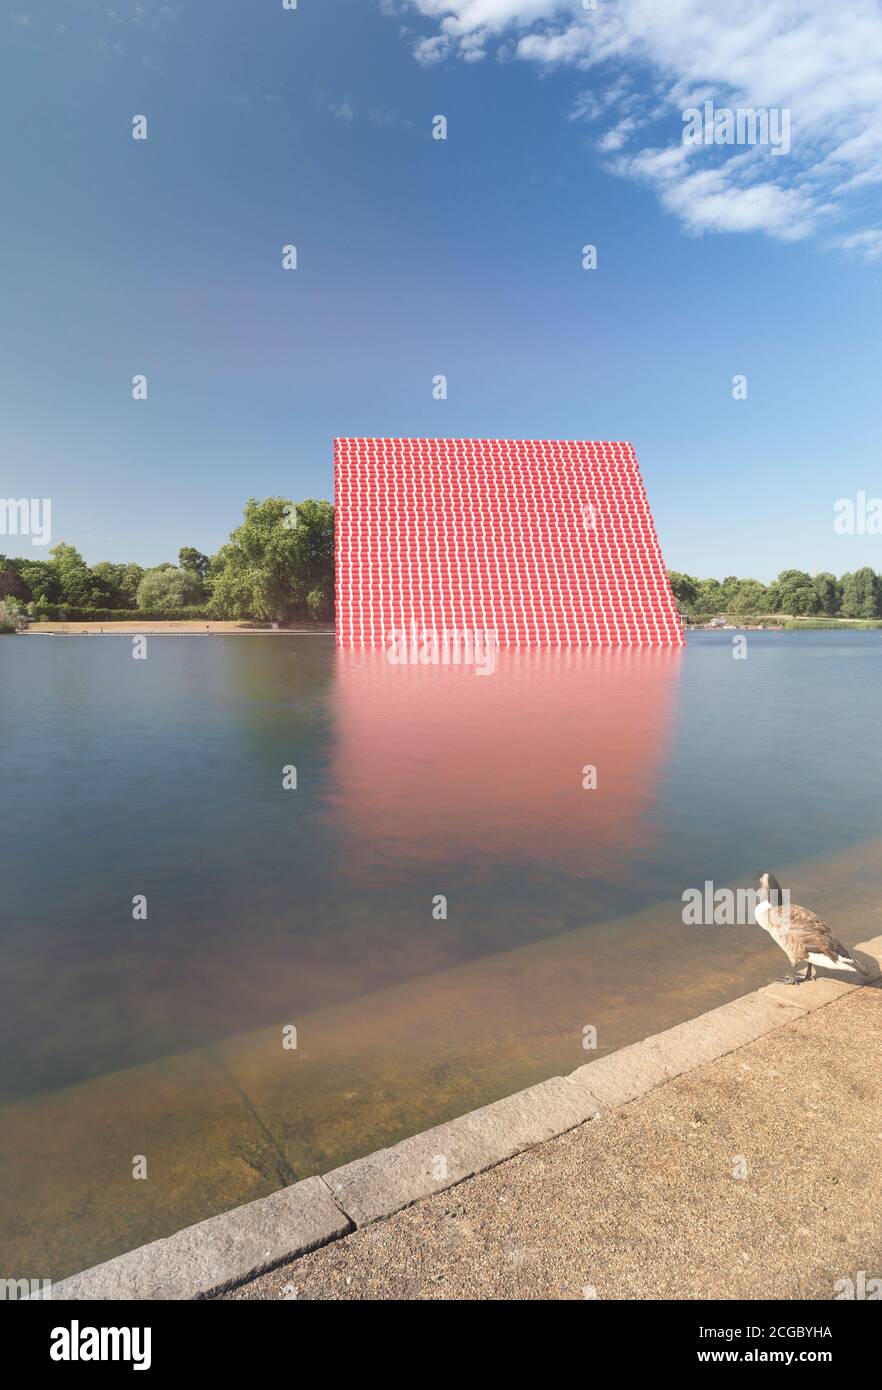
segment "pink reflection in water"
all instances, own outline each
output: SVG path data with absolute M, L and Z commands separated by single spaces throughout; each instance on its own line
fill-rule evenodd
M 349 843 L 344 871 L 386 870 L 396 855 L 433 862 L 468 859 L 531 861 L 587 876 L 604 878 L 652 832 L 645 817 L 666 751 L 682 659 L 681 649 L 564 649 L 557 651 L 506 648 L 497 652 L 493 676 L 477 676 L 474 666 L 391 665 L 384 650 L 338 651 L 333 703 L 335 744 L 331 773 L 333 811 Z M 583 789 L 583 769 L 590 764 L 597 768 L 597 790 Z

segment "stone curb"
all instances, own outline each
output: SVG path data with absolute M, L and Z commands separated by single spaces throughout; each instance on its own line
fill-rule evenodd
M 807 1010 L 765 996 L 762 991 L 757 991 L 675 1027 L 581 1067 L 570 1076 L 572 1081 L 587 1088 L 606 1108 L 625 1104 L 693 1068 L 713 1060 L 804 1014 Z
M 53 1285 L 47 1294 L 51 1300 L 175 1300 L 201 1298 L 220 1293 L 348 1233 L 353 1228 L 320 1177 L 311 1177 L 275 1193 L 189 1227 L 165 1239 L 158 1240 Z
M 54 1300 L 137 1299 L 194 1299 L 217 1294 L 436 1193 L 637 1098 L 680 1075 L 724 1055 L 877 979 L 882 975 L 882 935 L 853 948 L 869 976 L 824 977 L 795 987 L 775 983 L 579 1068 L 566 1077 L 556 1077 L 350 1163 L 203 1222 L 76 1275 L 53 1286 L 48 1296 Z
M 434 1128 L 325 1174 L 325 1181 L 357 1228 L 453 1185 L 595 1117 L 600 1109 L 597 1100 L 581 1087 L 556 1077 Z

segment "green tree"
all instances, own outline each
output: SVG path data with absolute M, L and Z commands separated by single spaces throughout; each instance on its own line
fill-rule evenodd
M 669 571 L 668 578 L 675 601 L 681 610 L 689 610 L 694 603 L 698 593 L 698 580 L 684 573 Z
M 24 561 L 21 567 L 20 574 L 27 584 L 35 601 L 44 600 L 48 603 L 56 603 L 61 597 L 61 585 L 57 568 L 53 563 L 44 561 Z
M 22 575 L 12 569 L 0 571 L 0 599 L 8 598 L 28 602 L 32 596 L 31 589 Z
M 135 609 L 137 601 L 136 597 L 138 586 L 146 573 L 140 565 L 106 562 L 100 562 L 92 568 L 93 583 L 92 587 L 100 586 L 106 594 L 106 606 L 116 609 Z
M 738 615 L 758 615 L 767 612 L 767 593 L 766 586 L 754 579 L 748 578 L 736 582 L 729 603 L 729 611 Z
M 857 571 L 844 575 L 842 579 L 843 596 L 841 606 L 841 611 L 844 617 L 870 619 L 882 616 L 882 584 L 878 575 L 870 567 L 863 567 Z
M 818 611 L 827 616 L 834 616 L 839 613 L 842 600 L 842 586 L 833 574 L 825 571 L 812 576 L 812 585 L 818 596 L 820 606 Z
M 317 621 L 332 616 L 327 591 L 322 589 L 311 589 L 306 596 L 306 607 L 311 617 Z
M 15 598 L 11 596 L 0 598 L 0 633 L 8 634 L 17 632 L 27 626 L 27 621 L 21 603 Z
M 330 502 L 309 500 L 296 504 L 281 498 L 270 498 L 260 502 L 249 498 L 242 522 L 212 562 L 213 608 L 221 617 L 252 617 L 262 620 L 286 620 L 308 610 L 317 616 L 333 610 L 334 509 Z
M 821 602 L 819 594 L 812 581 L 812 577 L 808 573 L 796 570 L 784 570 L 768 587 L 769 611 L 797 615 L 811 615 L 821 612 Z
M 168 565 L 147 571 L 139 583 L 137 591 L 137 606 L 141 609 L 172 608 L 191 606 L 201 603 L 205 596 L 202 581 L 194 572 Z
M 131 563 L 122 566 L 122 573 L 119 589 L 122 608 L 132 609 L 137 606 L 137 591 L 141 581 L 144 577 L 146 571 L 139 565 Z
M 117 564 L 109 562 L 100 562 L 92 567 L 91 573 L 94 580 L 101 584 L 107 596 L 107 606 L 114 608 L 124 608 L 125 604 L 121 592 L 121 586 L 122 578 L 125 567 L 121 564 Z
M 183 547 L 179 550 L 178 559 L 179 568 L 193 572 L 195 572 L 203 582 L 209 574 L 210 558 L 198 550 L 192 547 Z
M 723 611 L 731 611 L 738 588 L 741 581 L 735 576 L 727 576 L 720 582 L 720 599 Z
M 96 588 L 100 596 L 106 592 L 102 583 L 94 580 L 88 567 L 80 554 L 71 544 L 59 543 L 49 551 L 57 570 L 61 592 L 60 597 L 64 603 L 74 606 L 95 606 Z
M 723 612 L 724 607 L 722 586 L 718 580 L 705 578 L 698 581 L 698 588 L 696 597 L 694 601 L 694 611 L 696 615 L 709 616 Z

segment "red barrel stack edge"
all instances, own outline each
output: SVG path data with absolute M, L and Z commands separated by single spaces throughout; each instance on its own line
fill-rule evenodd
M 626 442 L 459 439 L 340 438 L 335 443 L 336 559 L 336 633 L 340 646 L 382 646 L 404 631 L 493 633 L 500 646 L 680 646 L 685 638 L 668 580 L 634 449 Z

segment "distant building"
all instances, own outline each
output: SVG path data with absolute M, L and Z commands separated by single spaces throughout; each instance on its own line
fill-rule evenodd
M 682 623 L 671 592 L 634 450 L 628 443 L 580 441 L 340 438 L 335 441 L 336 633 L 342 646 L 385 645 L 401 632 L 492 632 L 501 646 L 619 645 L 634 646 L 683 645 Z

